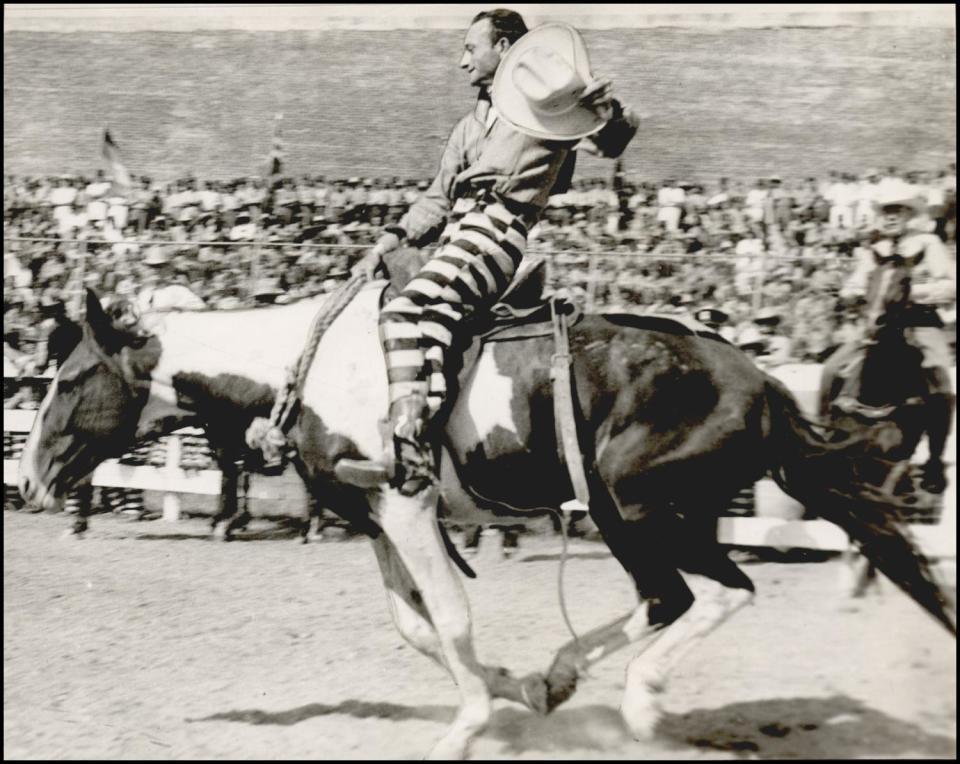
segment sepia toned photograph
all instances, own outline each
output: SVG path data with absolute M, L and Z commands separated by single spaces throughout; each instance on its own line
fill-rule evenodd
M 956 7 L 951 4 L 8 4 L 4 4 L 4 759 L 17 760 L 439 760 L 956 759 Z

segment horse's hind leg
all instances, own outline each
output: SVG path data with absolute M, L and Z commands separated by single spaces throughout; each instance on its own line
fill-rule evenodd
M 706 544 L 689 548 L 686 552 L 691 564 L 682 565 L 685 570 L 704 576 L 705 590 L 699 591 L 692 606 L 667 628 L 662 636 L 631 660 L 626 673 L 626 685 L 621 708 L 622 715 L 637 739 L 647 739 L 651 737 L 659 716 L 658 695 L 664 691 L 669 673 L 685 655 L 741 608 L 753 600 L 754 590 L 752 582 L 727 556 L 720 547 L 706 540 Z
M 469 608 L 465 592 L 452 566 L 441 538 L 437 521 L 437 491 L 431 487 L 412 497 L 407 497 L 392 489 L 384 489 L 374 503 L 377 519 L 410 576 L 411 581 L 422 598 L 425 613 L 436 631 L 439 656 L 456 683 L 461 694 L 461 705 L 452 726 L 431 752 L 430 757 L 438 759 L 455 759 L 463 757 L 471 740 L 487 726 L 491 713 L 491 696 L 483 669 L 477 660 L 473 646 Z
M 623 520 L 616 503 L 605 486 L 597 481 L 591 486 L 591 515 L 610 550 L 634 581 L 640 600 L 637 608 L 629 613 L 570 641 L 560 648 L 544 680 L 543 712 L 548 712 L 574 694 L 580 674 L 592 665 L 629 644 L 659 636 L 663 629 L 680 617 L 693 603 L 694 597 L 673 564 L 664 553 L 665 546 L 663 537 L 652 520 L 629 522 Z

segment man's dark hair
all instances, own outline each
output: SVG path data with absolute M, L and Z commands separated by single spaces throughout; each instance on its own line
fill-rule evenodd
M 512 10 L 499 8 L 487 11 L 482 11 L 473 18 L 471 25 L 485 19 L 489 19 L 492 27 L 492 38 L 490 42 L 494 43 L 501 38 L 506 38 L 511 45 L 528 32 L 526 23 L 520 14 Z

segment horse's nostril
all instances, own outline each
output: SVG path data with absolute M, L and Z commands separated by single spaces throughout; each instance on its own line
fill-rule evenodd
M 20 483 L 20 490 L 21 494 L 25 499 L 29 498 L 31 491 L 31 480 L 27 477 L 22 477 Z

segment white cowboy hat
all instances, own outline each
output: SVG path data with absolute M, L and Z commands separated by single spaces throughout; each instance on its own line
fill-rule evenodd
M 538 138 L 550 140 L 576 140 L 597 132 L 605 121 L 592 111 L 580 105 L 579 98 L 592 80 L 586 46 L 579 32 L 568 24 L 548 23 L 534 28 L 514 43 L 503 57 L 497 70 L 491 90 L 492 102 L 502 118 L 519 131 Z
M 155 266 L 164 265 L 170 262 L 170 256 L 168 248 L 154 245 L 147 250 L 147 254 L 143 261 L 143 265 L 148 265 Z
M 880 209 L 893 206 L 901 206 L 920 211 L 926 208 L 926 201 L 921 197 L 917 188 L 904 182 L 897 182 L 890 184 L 878 193 L 874 201 L 876 207 Z

